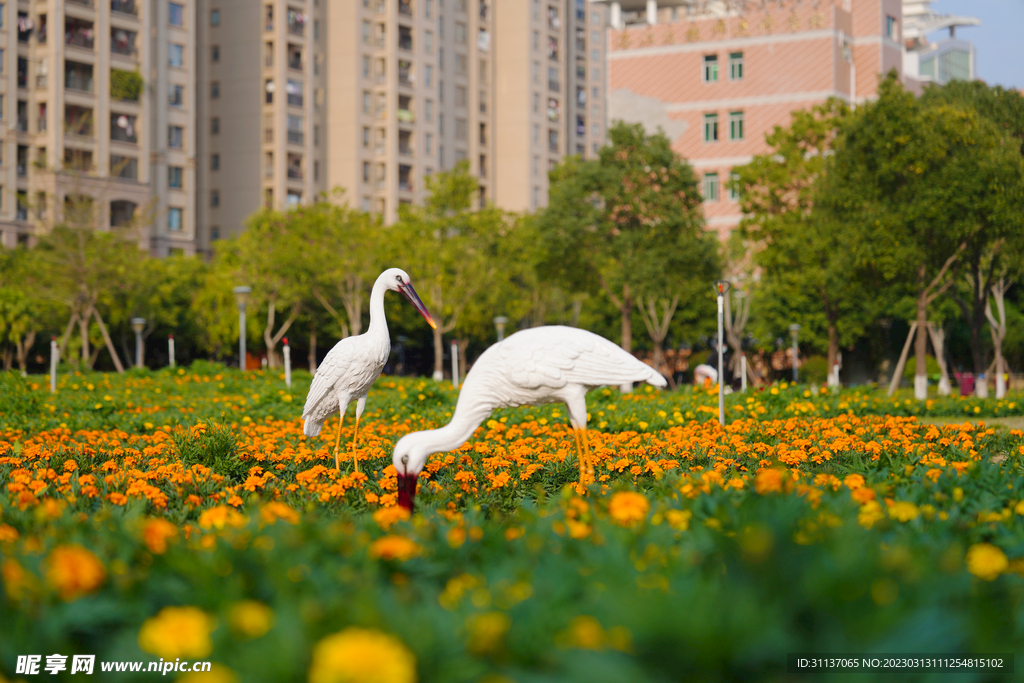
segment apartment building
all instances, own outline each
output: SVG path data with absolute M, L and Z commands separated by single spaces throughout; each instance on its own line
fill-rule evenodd
M 903 0 L 904 44 L 906 50 L 904 56 L 904 73 L 909 85 L 918 91 L 927 83 L 945 84 L 954 79 L 973 80 L 976 76 L 976 56 L 973 42 L 956 37 L 956 28 L 981 25 L 981 21 L 976 17 L 940 14 L 932 10 L 931 0 Z M 941 30 L 949 30 L 948 38 L 930 42 L 928 35 Z
M 327 189 L 325 22 L 323 18 L 327 0 L 199 0 L 197 72 L 199 103 L 196 122 L 200 153 L 197 158 L 198 191 L 196 211 L 206 239 L 200 246 L 206 250 L 211 242 L 243 231 L 246 219 L 262 206 L 284 209 L 311 201 Z
M 497 8 L 496 19 L 500 25 L 495 37 L 497 68 L 495 92 L 495 124 L 501 134 L 495 141 L 495 157 L 501 160 L 496 172 L 495 203 L 508 210 L 533 210 L 547 205 L 548 173 L 566 154 L 593 158 L 604 142 L 606 130 L 606 7 L 581 0 L 550 2 L 542 0 L 503 0 Z
M 650 131 L 660 127 L 672 138 L 673 148 L 690 161 L 700 178 L 708 227 L 725 239 L 742 218 L 736 198 L 727 188 L 732 168 L 749 162 L 753 155 L 766 152 L 765 135 L 777 125 L 788 126 L 791 111 L 808 108 L 834 95 L 855 104 L 875 95 L 880 74 L 904 68 L 901 0 L 782 0 L 770 3 L 719 1 L 695 3 L 678 0 L 600 0 L 609 6 L 609 118 L 643 123 Z
M 193 57 L 196 47 L 194 0 L 43 0 L 0 3 L 0 114 L 6 123 L 0 155 L 0 244 L 29 244 L 37 231 L 61 221 L 65 204 L 86 198 L 92 202 L 98 226 L 116 226 L 137 216 L 150 226 L 140 243 L 157 255 L 196 252 L 198 229 L 194 212 L 196 143 L 193 123 L 196 101 Z

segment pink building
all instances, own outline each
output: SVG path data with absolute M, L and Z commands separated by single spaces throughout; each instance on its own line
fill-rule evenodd
M 767 152 L 765 137 L 776 125 L 788 126 L 791 111 L 812 107 L 834 95 L 855 104 L 875 95 L 880 75 L 894 69 L 902 75 L 904 50 L 901 36 L 902 0 L 802 0 L 691 2 L 680 0 L 624 0 L 609 3 L 612 28 L 609 33 L 609 118 L 642 123 L 651 133 L 659 127 L 672 139 L 674 149 L 691 162 L 702 181 L 708 227 L 725 239 L 742 218 L 737 203 L 727 187 L 732 168 L 749 162 L 753 155 Z

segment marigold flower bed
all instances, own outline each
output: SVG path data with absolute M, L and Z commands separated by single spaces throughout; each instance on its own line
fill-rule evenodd
M 0 672 L 12 678 L 18 654 L 91 653 L 105 660 L 210 659 L 217 665 L 203 680 L 420 681 L 677 680 L 684 671 L 708 680 L 776 678 L 785 673 L 787 652 L 1012 653 L 1024 644 L 1024 443 L 1021 432 L 968 422 L 941 427 L 921 423 L 912 413 L 992 416 L 1019 413 L 1017 400 L 946 399 L 889 410 L 894 402 L 866 392 L 821 393 L 787 385 L 729 398 L 729 424 L 717 425 L 717 397 L 704 389 L 626 394 L 601 389 L 588 396 L 597 481 L 583 497 L 575 493 L 575 445 L 561 405 L 496 412 L 461 449 L 430 458 L 421 480 L 417 514 L 398 509 L 390 451 L 401 434 L 446 423 L 457 394 L 441 383 L 383 378 L 372 393 L 359 438 L 360 474 L 351 469 L 351 424 L 342 429 L 342 469 L 334 470 L 335 418 L 315 440 L 304 437 L 299 417 L 308 374 L 290 390 L 274 374 L 234 372 L 211 365 L 173 372 L 65 377 L 57 395 L 8 375 L 0 408 L 0 624 Z

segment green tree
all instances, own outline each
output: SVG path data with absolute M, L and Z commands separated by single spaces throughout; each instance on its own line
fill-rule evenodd
M 998 285 L 1000 302 L 1006 285 L 1006 266 L 1016 261 L 1020 255 L 1019 241 L 1024 229 L 1024 98 L 1019 93 L 976 81 L 954 81 L 944 86 L 933 86 L 926 89 L 921 99 L 923 105 L 936 107 L 949 106 L 972 112 L 994 124 L 1004 137 L 1003 145 L 1019 154 L 1001 154 L 991 162 L 1003 167 L 989 167 L 990 179 L 995 183 L 989 196 L 979 198 L 991 203 L 990 210 L 973 212 L 977 222 L 971 230 L 963 258 L 964 277 L 950 291 L 970 329 L 972 360 L 976 374 L 986 373 L 983 327 L 986 321 L 990 295 Z M 1000 353 L 996 350 L 997 360 L 1002 361 Z
M 874 297 L 869 296 L 864 281 L 857 277 L 857 240 L 853 233 L 840 230 L 815 209 L 815 193 L 840 128 L 850 115 L 849 106 L 834 97 L 820 105 L 792 113 L 789 127 L 776 126 L 765 138 L 771 151 L 755 157 L 750 163 L 734 169 L 744 217 L 739 232 L 763 273 L 758 303 L 764 320 L 775 334 L 795 321 L 802 325 L 801 338 L 805 346 L 826 348 L 829 369 L 836 363 L 840 347 L 853 345 L 871 319 Z
M 1010 155 L 1018 155 L 995 125 L 972 110 L 944 104 L 931 106 L 904 90 L 893 73 L 881 83 L 878 99 L 859 108 L 838 139 L 816 201 L 829 225 L 858 239 L 860 265 L 870 265 L 885 281 L 902 283 L 913 291 L 918 329 L 915 345 L 915 396 L 923 400 L 927 394 L 926 364 L 928 306 L 954 283 L 955 273 L 982 225 L 999 223 L 1007 205 L 998 196 L 1007 183 L 1006 169 L 1011 168 Z
M 662 134 L 647 135 L 640 124 L 631 125 L 619 122 L 609 130 L 610 143 L 600 150 L 599 158 L 585 161 L 576 156 L 568 157 L 550 173 L 549 205 L 538 218 L 539 240 L 546 256 L 541 266 L 543 274 L 573 292 L 603 292 L 620 313 L 621 346 L 629 352 L 632 347 L 632 317 L 635 306 L 643 305 L 644 316 L 650 319 L 652 336 L 663 337 L 665 314 L 675 312 L 671 302 L 680 294 L 670 280 L 687 271 L 675 270 L 696 251 L 703 232 L 701 200 L 692 168 L 671 149 L 670 141 Z
M 503 286 L 506 267 L 515 265 L 501 260 L 502 242 L 514 232 L 517 223 L 511 215 L 490 205 L 474 210 L 472 205 L 477 193 L 477 181 L 468 171 L 468 163 L 462 162 L 451 171 L 435 174 L 426 180 L 431 197 L 422 206 L 402 208 L 399 222 L 388 229 L 393 258 L 399 255 L 412 266 L 407 269 L 418 292 L 437 324 L 433 334 L 435 380 L 443 374 L 443 335 L 465 324 L 464 315 L 486 309 L 493 311 L 497 293 Z
M 20 248 L 0 251 L 0 341 L 3 369 L 10 370 L 16 360 L 21 373 L 26 374 L 28 354 L 36 339 L 38 333 L 55 323 L 58 312 L 52 302 L 45 298 L 40 287 L 41 274 L 36 252 Z

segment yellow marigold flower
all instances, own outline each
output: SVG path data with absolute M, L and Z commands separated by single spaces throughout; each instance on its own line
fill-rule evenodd
M 4 560 L 0 567 L 0 575 L 3 579 L 3 583 L 9 598 L 13 600 L 18 600 L 26 596 L 32 585 L 32 577 L 18 562 L 9 558 Z
M 421 550 L 420 546 L 413 541 L 405 537 L 396 535 L 389 535 L 376 540 L 372 543 L 369 550 L 371 556 L 386 560 L 394 560 L 405 561 L 418 554 Z
M 683 511 L 677 510 L 669 510 L 665 512 L 665 518 L 671 527 L 678 530 L 684 531 L 688 529 L 690 521 L 692 517 L 692 512 L 688 510 Z
M 145 651 L 168 660 L 179 658 L 201 659 L 209 655 L 213 649 L 210 635 L 215 627 L 215 620 L 200 609 L 191 606 L 179 607 L 169 606 L 161 610 L 158 615 L 145 621 L 139 631 L 138 640 L 139 647 Z
M 392 506 L 379 509 L 373 513 L 373 519 L 383 531 L 388 529 L 397 522 L 410 519 L 411 514 L 407 509 L 399 506 Z
M 597 650 L 604 649 L 606 641 L 605 631 L 597 619 L 588 615 L 582 615 L 574 618 L 564 635 L 564 639 L 567 646 L 584 649 Z
M 49 585 L 58 591 L 62 599 L 69 601 L 77 598 L 98 588 L 105 579 L 106 571 L 103 565 L 91 551 L 78 545 L 66 545 L 55 548 L 46 560 L 46 578 Z
M 176 679 L 176 683 L 239 683 L 239 678 L 235 672 L 229 668 L 218 663 L 213 663 L 209 672 L 189 672 Z
M 890 517 L 901 522 L 907 522 L 917 518 L 919 514 L 919 510 L 916 505 L 907 501 L 898 501 L 889 506 L 888 512 Z
M 172 523 L 164 519 L 158 518 L 154 518 L 147 521 L 143 529 L 143 540 L 150 552 L 157 554 L 163 554 L 167 549 L 167 540 L 176 536 L 178 532 L 177 527 Z
M 324 638 L 314 647 L 308 677 L 309 683 L 416 683 L 415 659 L 411 651 L 399 640 L 391 635 L 374 630 L 353 627 Z
M 784 474 L 782 470 L 773 468 L 771 469 L 764 469 L 757 473 L 755 477 L 755 491 L 759 494 L 763 494 L 771 492 L 779 492 L 783 491 Z
M 468 641 L 467 645 L 469 650 L 476 654 L 486 654 L 497 649 L 511 625 L 511 620 L 505 612 L 495 611 L 471 616 L 467 619 Z
M 18 539 L 19 535 L 18 531 L 12 526 L 5 524 L 0 524 L 0 543 L 7 543 L 15 541 Z
M 1014 508 L 1014 512 L 1019 515 L 1024 515 L 1024 501 L 1019 501 Z
M 632 492 L 620 492 L 613 495 L 609 503 L 609 514 L 614 521 L 622 526 L 632 526 L 645 520 L 651 505 L 643 494 Z
M 200 516 L 198 522 L 199 526 L 204 529 L 209 529 L 213 528 L 221 530 L 227 527 L 233 527 L 237 528 L 243 526 L 247 523 L 246 517 L 232 508 L 224 505 L 219 505 L 204 511 Z
M 1002 573 L 1008 569 L 1009 565 L 1008 559 L 1004 552 L 998 547 L 988 543 L 980 543 L 970 547 L 966 555 L 967 569 L 972 574 L 988 581 L 993 581 Z
M 260 515 L 263 522 L 267 524 L 272 524 L 279 520 L 283 520 L 292 524 L 297 524 L 300 519 L 299 513 L 287 505 L 277 501 L 272 501 L 265 504 L 260 510 Z
M 263 603 L 252 600 L 245 600 L 235 603 L 229 610 L 229 622 L 233 630 L 249 638 L 258 638 L 267 633 L 274 624 L 274 615 L 272 609 Z
M 876 500 L 876 494 L 874 490 L 870 488 L 864 487 L 862 488 L 858 488 L 851 491 L 851 498 L 858 503 L 862 504 Z
M 876 501 L 872 500 L 862 505 L 858 514 L 858 523 L 865 528 L 872 528 L 874 523 L 882 519 L 885 515 L 880 504 Z
M 859 474 L 850 474 L 844 478 L 843 482 L 849 489 L 854 490 L 862 488 L 865 484 L 865 480 L 863 476 Z

